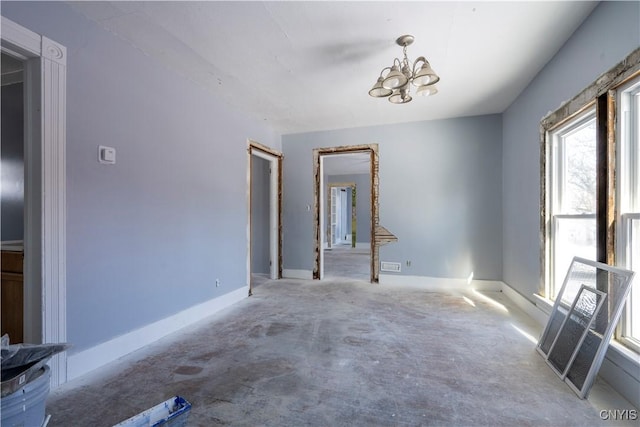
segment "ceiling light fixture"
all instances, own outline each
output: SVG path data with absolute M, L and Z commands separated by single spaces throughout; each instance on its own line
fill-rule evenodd
M 396 44 L 403 47 L 403 60 L 395 58 L 391 67 L 387 67 L 382 70 L 376 82 L 368 94 L 375 98 L 388 97 L 389 101 L 396 104 L 402 104 L 410 102 L 412 98 L 410 94 L 410 83 L 417 87 L 416 93 L 425 96 L 435 95 L 438 91 L 435 85 L 440 79 L 440 78 L 431 67 L 428 61 L 422 56 L 415 59 L 412 68 L 406 54 L 407 46 L 413 43 L 414 37 L 410 35 L 403 35 L 396 40 Z M 388 74 L 384 74 L 388 69 Z

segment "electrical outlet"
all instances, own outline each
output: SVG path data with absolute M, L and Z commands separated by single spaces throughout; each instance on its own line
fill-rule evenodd
M 220 279 L 216 279 L 216 285 L 215 283 L 216 287 L 218 287 L 220 286 Z
M 409 260 L 406 261 L 406 266 L 409 267 L 411 267 L 411 261 Z

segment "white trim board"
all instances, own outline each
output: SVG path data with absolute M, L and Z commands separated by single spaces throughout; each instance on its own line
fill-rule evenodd
M 233 291 L 182 311 L 178 313 L 85 350 L 68 356 L 68 379 L 72 380 L 117 359 L 142 348 L 168 335 L 208 317 L 246 298 L 248 294 L 248 286 L 244 286 Z
M 616 346 L 611 344 L 608 349 L 599 371 L 598 375 L 606 381 L 617 392 L 625 398 L 637 408 L 640 408 L 640 381 L 632 375 L 635 375 L 624 368 L 628 367 L 630 362 L 622 363 L 623 367 L 612 360 L 617 359 L 616 352 Z M 635 367 L 635 374 L 637 375 L 640 368 L 637 364 Z
M 481 280 L 474 280 L 430 277 L 426 276 L 415 276 L 388 274 L 379 274 L 379 283 L 386 285 L 398 285 L 415 287 L 431 291 L 471 290 L 472 289 L 483 291 L 501 291 L 503 283 L 499 281 Z
M 312 271 L 308 270 L 288 269 L 283 269 L 283 278 L 294 279 L 313 280 L 313 275 Z
M 501 289 L 505 296 L 530 317 L 536 321 L 538 325 L 544 328 L 548 320 L 550 309 L 545 310 L 544 305 L 535 304 L 528 300 L 508 285 L 503 282 Z
M 2 16 L 1 50 L 24 61 L 25 100 L 26 106 L 24 125 L 25 133 L 25 211 L 24 282 L 31 285 L 25 287 L 25 309 L 24 328 L 25 342 L 45 343 L 50 342 L 67 342 L 66 295 L 66 90 L 66 63 L 67 55 L 65 46 L 32 31 Z M 52 389 L 67 381 L 67 366 L 66 351 L 50 359 Z
M 281 219 L 280 187 L 283 156 L 280 152 L 273 149 L 267 146 L 263 146 L 256 141 L 247 138 L 247 169 L 246 176 L 247 188 L 246 192 L 247 214 L 246 236 L 247 240 L 246 267 L 246 279 L 249 286 L 249 292 L 251 292 L 251 214 L 252 209 L 251 202 L 252 161 L 253 155 L 269 162 L 269 254 L 270 266 L 269 279 L 274 280 L 279 279 L 281 264 L 281 229 L 280 231 Z

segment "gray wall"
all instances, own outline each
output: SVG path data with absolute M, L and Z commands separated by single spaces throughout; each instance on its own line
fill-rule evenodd
M 327 178 L 329 183 L 355 182 L 356 186 L 356 216 L 357 220 L 356 231 L 356 235 L 357 243 L 370 243 L 371 232 L 370 230 L 371 224 L 370 195 L 371 187 L 369 174 L 352 174 L 348 175 L 331 175 Z
M 24 108 L 23 97 L 23 83 L 18 83 L 1 87 L 1 167 L 0 213 L 1 223 L 0 237 L 2 241 L 13 240 L 23 240 L 24 222 L 24 151 L 23 136 L 24 132 L 23 125 Z
M 548 112 L 557 109 L 562 102 L 570 99 L 640 45 L 640 2 L 602 2 L 593 12 L 509 108 L 503 113 L 503 237 L 504 265 L 503 280 L 531 301 L 540 284 L 540 258 L 539 220 L 540 206 L 539 122 Z
M 37 33 L 43 34 L 67 47 L 67 305 L 68 339 L 73 345 L 72 354 L 246 285 L 246 247 L 247 203 L 246 199 L 247 137 L 280 150 L 280 137 L 260 122 L 228 108 L 204 89 L 170 71 L 114 35 L 101 29 L 63 3 L 2 2 L 2 14 Z M 113 146 L 117 151 L 117 165 L 102 165 L 97 162 L 97 145 Z M 215 278 L 220 278 L 221 287 L 215 288 Z
M 447 278 L 466 278 L 473 270 L 475 278 L 497 280 L 502 277 L 502 134 L 501 115 L 484 116 L 298 134 L 284 135 L 282 141 L 284 156 L 284 268 L 313 270 L 313 211 L 307 211 L 307 205 L 313 206 L 312 148 L 379 143 L 380 222 L 399 238 L 399 242 L 381 247 L 381 261 L 412 261 L 412 267 L 403 269 L 403 274 Z
M 269 161 L 256 156 L 252 156 L 252 176 L 251 199 L 251 248 L 252 252 L 251 263 L 251 273 L 270 273 L 270 250 L 269 232 L 270 218 L 269 206 L 270 186 Z

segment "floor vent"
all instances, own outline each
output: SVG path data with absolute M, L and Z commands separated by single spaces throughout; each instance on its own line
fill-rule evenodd
M 390 262 L 386 262 L 382 261 L 381 264 L 380 271 L 393 272 L 401 272 L 401 265 L 400 263 Z

